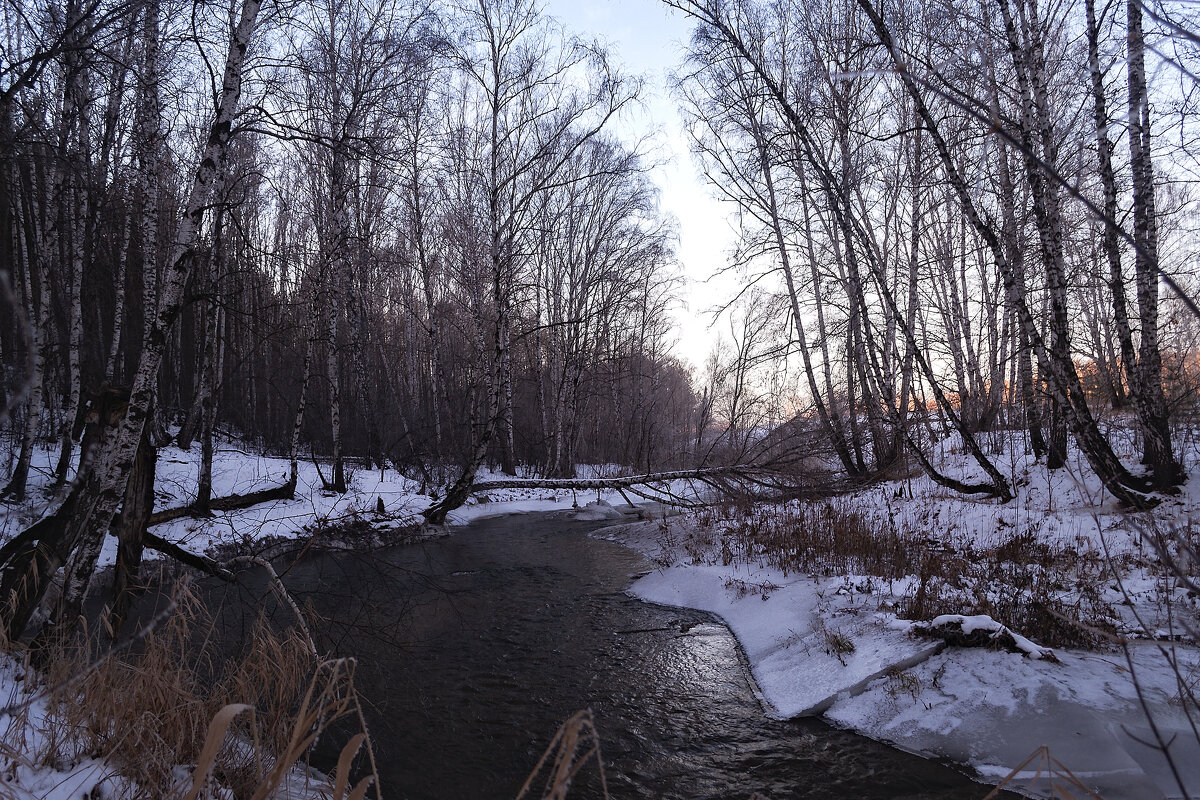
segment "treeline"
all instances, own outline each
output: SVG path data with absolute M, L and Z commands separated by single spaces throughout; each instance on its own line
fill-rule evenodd
M 806 455 L 826 455 L 853 479 L 883 475 L 907 452 L 943 486 L 1011 500 L 1013 487 L 979 432 L 1021 426 L 1035 455 L 1060 468 L 1072 440 L 1113 497 L 1140 508 L 1184 480 L 1170 413 L 1188 399 L 1194 312 L 1159 295 L 1189 256 L 1191 94 L 1177 91 L 1151 103 L 1148 73 L 1172 67 L 1190 87 L 1188 22 L 1134 0 L 1099 8 L 1090 0 L 1041 7 L 1035 0 L 806 3 L 741 0 L 667 0 L 698 23 L 679 85 L 695 146 L 715 189 L 736 206 L 743 234 L 735 257 L 747 280 L 732 316 L 733 347 L 717 350 L 697 384 L 670 352 L 674 231 L 658 210 L 644 157 L 610 132 L 640 90 L 597 46 L 566 35 L 529 0 L 426 3 L 407 0 L 242 0 L 228 5 L 157 0 L 13 0 L 0 13 L 0 363 L 10 469 L 4 500 L 24 498 L 35 446 L 50 440 L 58 453 L 53 500 L 42 519 L 0 547 L 4 631 L 19 635 L 60 567 L 65 584 L 46 631 L 73 624 L 107 531 L 118 535 L 117 620 L 146 545 L 157 448 L 169 441 L 202 447 L 196 514 L 237 500 L 212 497 L 213 439 L 219 426 L 291 457 L 291 477 L 270 496 L 292 496 L 300 458 L 329 460 L 328 489 L 345 489 L 347 459 L 410 469 L 439 494 L 426 516 L 436 523 L 466 499 L 483 465 L 571 477 L 578 462 L 617 462 L 643 472 L 736 463 L 736 483 L 787 495 Z M 1098 414 L 1126 407 L 1140 435 L 1144 471 L 1118 457 Z M 928 443 L 949 426 L 978 466 L 974 478 L 941 474 Z
M 148 534 L 158 447 L 169 441 L 202 447 L 197 498 L 186 514 L 294 496 L 300 458 L 324 459 L 327 489 L 345 490 L 348 459 L 407 468 L 439 495 L 427 516 L 436 523 L 466 499 L 478 470 L 490 460 L 511 474 L 521 462 L 550 475 L 573 475 L 579 461 L 619 461 L 650 469 L 687 459 L 696 412 L 686 369 L 668 353 L 673 261 L 673 227 L 660 213 L 643 156 L 608 132 L 640 88 L 611 63 L 602 47 L 567 36 L 529 0 L 429 3 L 406 0 L 241 0 L 228 4 L 163 0 L 17 0 L 0 11 L 0 297 L 5 431 L 13 454 L 4 500 L 25 497 L 34 449 L 46 439 L 58 443 L 53 496 L 44 516 L 0 547 L 4 633 L 19 636 L 60 568 L 63 586 L 40 640 L 73 628 L 106 534 L 119 540 L 110 623 L 119 631 L 146 545 L 204 567 L 202 560 Z M 275 489 L 234 498 L 212 496 L 213 435 L 219 426 L 291 457 L 291 478 Z
M 715 188 L 741 212 L 740 266 L 757 288 L 750 292 L 740 344 L 762 363 L 791 363 L 803 386 L 804 401 L 846 473 L 867 476 L 887 469 L 907 450 L 936 481 L 957 490 L 1011 498 L 1014 489 L 976 434 L 1002 427 L 1025 427 L 1031 451 L 1052 469 L 1064 465 L 1070 436 L 1112 496 L 1134 507 L 1153 504 L 1149 491 L 1172 488 L 1184 478 L 1169 416 L 1178 406 L 1194 407 L 1196 386 L 1188 374 L 1196 321 L 1177 282 L 1168 301 L 1160 288 L 1195 252 L 1187 228 L 1194 112 L 1189 93 L 1164 91 L 1152 102 L 1147 77 L 1156 70 L 1193 93 L 1188 21 L 1158 4 L 984 0 L 979 3 L 861 0 L 830 4 L 725 0 L 668 0 L 698 23 L 680 87 L 695 144 Z M 955 430 L 977 465 L 977 478 L 965 481 L 939 473 L 922 427 L 932 417 Z M 1144 470 L 1118 457 L 1097 417 L 1111 408 L 1128 409 L 1141 442 Z M 786 336 L 761 335 L 764 317 Z
M 332 458 L 331 487 L 345 487 L 345 458 L 406 468 L 441 483 L 450 464 L 472 473 L 486 459 L 512 473 L 520 462 L 550 476 L 574 475 L 576 462 L 617 462 L 651 469 L 678 464 L 692 437 L 694 406 L 687 370 L 669 354 L 674 230 L 660 213 L 644 157 L 607 132 L 640 87 L 611 63 L 602 47 L 569 37 L 527 0 L 434 4 L 381 0 L 263 3 L 254 21 L 238 76 L 241 94 L 202 197 L 194 197 L 193 177 L 215 135 L 208 127 L 228 82 L 218 63 L 244 9 L 164 0 L 37 0 L 6 5 L 0 78 L 0 256 L 4 267 L 0 343 L 8 436 L 15 456 L 4 496 L 22 498 L 35 445 L 58 441 L 57 483 L 66 485 L 81 426 L 104 392 L 133 385 L 151 336 L 164 336 L 149 409 L 154 445 L 165 444 L 175 423 L 180 446 L 209 441 L 218 427 L 294 458 Z M 153 318 L 166 302 L 179 304 L 169 328 L 156 331 Z M 163 285 L 179 277 L 179 297 L 168 297 Z

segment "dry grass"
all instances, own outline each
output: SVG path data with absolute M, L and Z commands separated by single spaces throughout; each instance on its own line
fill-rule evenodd
M 607 799 L 609 795 L 600 748 L 600 740 L 591 708 L 577 712 L 565 721 L 556 733 L 534 769 L 529 775 L 517 796 L 516 800 L 568 800 L 572 783 L 583 769 L 594 762 L 598 777 L 601 796 Z M 767 800 L 764 796 L 756 792 L 747 800 Z M 534 787 L 540 784 L 543 788 L 535 791 Z
M 948 613 L 984 614 L 1048 647 L 1098 647 L 1110 641 L 1104 633 L 1113 631 L 1118 617 L 1102 594 L 1107 568 L 1101 555 L 1084 553 L 1070 547 L 1048 545 L 1029 532 L 1014 535 L 990 550 L 927 550 L 923 555 L 917 585 L 902 605 L 899 612 L 910 619 L 927 620 Z
M 891 518 L 873 523 L 844 499 L 817 502 L 748 506 L 730 505 L 701 512 L 696 527 L 674 543 L 693 563 L 752 564 L 781 570 L 784 574 L 797 573 L 823 576 L 868 575 L 891 581 L 913 578 L 897 610 L 902 617 L 924 621 L 945 613 L 987 614 L 1010 628 L 1050 647 L 1093 647 L 1103 642 L 1103 632 L 1112 629 L 1117 616 L 1101 595 L 1107 568 L 1100 554 L 1081 553 L 1074 548 L 1041 542 L 1036 531 L 1018 532 L 992 549 L 956 548 L 930 537 L 926 531 L 910 530 Z M 739 596 L 752 590 L 731 580 L 731 587 L 739 590 Z
M 175 595 L 176 611 L 141 640 L 137 654 L 96 658 L 85 643 L 59 647 L 41 661 L 48 665 L 40 675 L 27 667 L 27 691 L 37 702 L 23 704 L 0 740 L 4 753 L 33 767 L 64 768 L 91 757 L 106 762 L 120 775 L 118 795 L 131 798 L 270 797 L 281 785 L 299 780 L 291 768 L 303 761 L 318 736 L 334 721 L 359 711 L 353 683 L 353 660 L 314 660 L 306 632 L 299 627 L 277 633 L 261 619 L 239 653 L 229 659 L 218 653 L 206 635 L 211 623 L 198 600 L 183 587 Z M 365 784 L 348 793 L 343 779 L 339 798 L 364 796 Z M 346 776 L 362 740 L 356 746 L 344 754 Z
M 786 574 L 795 572 L 830 575 L 851 573 L 876 575 L 885 578 L 899 578 L 914 572 L 914 552 L 920 547 L 914 538 L 892 527 L 877 531 L 845 501 L 833 500 L 824 502 L 744 507 L 730 506 L 713 510 L 701 516 L 701 525 L 721 523 L 721 559 L 724 564 L 756 562 L 782 570 Z
M 600 787 L 604 798 L 609 797 L 600 749 L 600 742 L 591 709 L 587 709 L 575 713 L 559 728 L 546 750 L 520 790 L 516 800 L 525 800 L 536 796 L 544 800 L 566 800 L 571 784 L 582 769 L 594 760 L 599 776 Z M 530 794 L 540 778 L 543 787 L 538 795 Z
M 993 800 L 999 797 L 1001 792 L 1019 780 L 1023 772 L 1033 772 L 1033 776 L 1022 781 L 1031 789 L 1035 787 L 1040 790 L 1049 789 L 1049 797 L 1064 800 L 1082 800 L 1087 797 L 1093 800 L 1104 800 L 1092 790 L 1060 761 L 1051 755 L 1049 748 L 1044 745 L 1037 749 L 1006 776 L 983 800 Z

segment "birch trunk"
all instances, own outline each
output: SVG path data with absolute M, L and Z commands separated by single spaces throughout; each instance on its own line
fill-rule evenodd
M 55 472 L 55 487 L 58 492 L 66 483 L 73 451 L 73 437 L 80 409 L 82 382 L 80 351 L 83 329 L 82 293 L 85 252 L 85 234 L 88 203 L 90 159 L 90 125 L 88 87 L 88 70 L 82 56 L 86 36 L 81 18 L 84 11 L 76 1 L 68 6 L 67 19 L 68 27 L 79 30 L 74 46 L 79 49 L 65 59 L 68 82 L 65 119 L 67 147 L 62 154 L 65 169 L 70 171 L 68 199 L 68 247 L 70 270 L 70 300 L 68 322 L 67 382 L 68 396 L 61 431 L 61 449 Z
M 218 307 L 216 293 L 219 252 L 223 246 L 221 239 L 221 222 L 219 218 L 214 227 L 212 252 L 207 260 L 207 274 L 204 289 L 209 298 L 204 306 L 203 338 L 200 356 L 197 360 L 197 373 L 195 377 L 194 397 L 186 417 L 175 438 L 176 444 L 181 450 L 189 450 L 203 427 L 204 407 L 214 383 L 212 373 L 215 360 L 212 349 L 217 333 L 217 315 Z M 223 213 L 218 211 L 218 218 Z
M 1010 0 L 1001 0 L 1000 5 L 1009 52 L 1012 59 L 1020 92 L 1019 128 L 1023 160 L 1033 202 L 1033 210 L 1046 277 L 1049 304 L 1050 352 L 1059 363 L 1070 362 L 1067 286 L 1059 189 L 1045 175 L 1043 163 L 1053 169 L 1057 163 L 1057 147 L 1046 94 L 1043 48 L 1036 6 L 1031 3 L 1028 10 L 1023 0 L 1016 10 L 1020 15 L 1021 28 L 1019 32 Z M 1050 437 L 1047 467 L 1053 469 L 1064 466 L 1067 453 L 1066 412 L 1061 398 L 1056 395 L 1052 397 Z
M 125 302 L 128 258 L 132 240 L 131 232 L 132 226 L 132 214 L 125 214 L 122 223 L 121 242 L 118 252 L 117 273 L 114 290 L 115 297 L 112 332 L 109 351 L 105 368 L 105 374 L 109 382 L 114 385 L 119 381 L 124 361 L 120 360 L 125 311 Z
M 1007 153 L 1002 153 L 999 162 L 999 181 L 1002 210 L 1001 245 L 1012 269 L 1015 291 L 1008 293 L 1006 301 L 1012 315 L 1017 315 L 1016 298 L 1026 296 L 1024 253 L 1018 238 L 1015 189 L 1010 172 Z M 1036 461 L 1049 452 L 1044 438 L 1033 370 L 1034 347 L 1026 326 L 1017 323 L 1017 367 L 1020 395 L 1031 448 Z M 994 92 L 993 103 L 999 103 Z
M 198 514 L 206 515 L 211 512 L 212 489 L 212 472 L 214 453 L 214 432 L 221 379 L 224 345 L 224 312 L 215 301 L 209 309 L 216 319 L 213 329 L 213 342 L 208 348 L 207 358 L 210 363 L 208 370 L 208 384 L 204 390 L 204 397 L 201 408 L 201 458 L 198 476 L 197 498 L 194 506 Z
M 319 306 L 318 293 L 314 287 L 309 309 L 308 333 L 303 361 L 301 382 L 298 395 L 296 410 L 292 424 L 289 451 L 290 466 L 289 475 L 289 483 L 294 491 L 298 478 L 298 456 L 301 433 L 303 426 L 312 371 L 312 364 L 319 328 Z
M 152 333 L 157 312 L 159 275 L 160 153 L 162 124 L 159 88 L 160 0 L 147 0 L 143 21 L 143 47 L 142 80 L 139 87 L 138 112 L 135 122 L 136 151 L 138 164 L 135 193 L 140 205 L 140 240 L 142 260 L 142 308 L 143 320 L 141 349 L 145 351 L 147 342 Z M 149 406 L 153 409 L 157 395 L 157 375 L 151 384 Z
M 1113 319 L 1120 350 L 1121 360 L 1129 395 L 1141 416 L 1143 404 L 1137 373 L 1137 357 L 1134 347 L 1129 318 L 1125 281 L 1123 273 L 1117 217 L 1118 212 L 1116 176 L 1112 161 L 1113 144 L 1108 135 L 1110 121 L 1107 108 L 1107 101 L 1099 60 L 1099 23 L 1096 16 L 1094 0 L 1085 0 L 1087 27 L 1088 66 L 1091 85 L 1098 168 L 1103 194 L 1104 230 L 1101 241 L 1107 264 Z M 1120 383 L 1120 371 L 1115 376 L 1115 383 Z
M 0 582 L 4 633 L 11 639 L 19 638 L 55 573 L 74 551 L 84 556 L 97 552 L 113 515 L 126 490 L 138 446 L 152 410 L 154 387 L 170 333 L 182 309 L 184 287 L 192 269 L 201 222 L 228 145 L 232 124 L 240 99 L 244 61 L 262 0 L 243 0 L 238 20 L 230 40 L 216 112 L 177 228 L 158 304 L 135 372 L 127 410 L 97 458 L 95 469 L 73 488 L 60 510 L 20 536 L 31 545 L 9 553 Z M 78 580 L 72 592 L 63 594 L 51 624 L 65 631 L 74 627 L 82 600 Z M 90 565 L 81 564 L 80 572 L 95 569 L 94 558 Z
M 326 309 L 326 374 L 329 396 L 330 432 L 332 443 L 332 453 L 333 469 L 331 479 L 327 488 L 343 494 L 346 490 L 342 447 L 341 426 L 341 365 L 337 346 L 338 332 L 339 303 L 340 295 L 337 286 L 340 281 L 336 273 L 331 278 L 331 290 Z
M 859 471 L 839 430 L 835 429 L 816 377 L 810 353 L 789 254 L 779 217 L 771 166 L 765 152 L 763 143 L 760 138 L 757 143 L 760 150 L 761 166 L 767 191 L 770 220 L 788 295 L 792 319 L 796 332 L 805 375 L 818 414 L 818 418 L 847 474 L 858 475 Z
M 816 303 L 817 323 L 817 336 L 822 356 L 822 375 L 829 408 L 829 418 L 835 434 L 835 439 L 851 458 L 833 385 L 832 366 L 828 343 L 830 337 L 825 318 L 823 303 Z M 800 200 L 805 230 L 809 229 L 811 223 L 808 188 L 805 171 L 802 164 L 798 162 L 796 166 L 796 173 L 801 185 Z M 814 294 L 820 296 L 821 284 L 817 258 L 812 237 L 808 237 L 806 243 L 807 255 Z M 855 470 L 854 475 L 861 474 L 858 462 L 852 462 Z
M 23 212 L 20 176 L 14 167 L 13 185 L 16 189 L 12 209 L 13 237 L 16 243 L 19 264 L 24 268 L 21 289 L 25 308 L 28 363 L 27 377 L 28 395 L 25 407 L 25 417 L 19 454 L 9 481 L 0 494 L 0 499 L 18 502 L 25 498 L 29 471 L 44 408 L 44 380 L 45 362 L 42 329 L 47 316 L 43 302 L 48 289 L 44 259 L 38 254 L 29 255 L 28 240 L 24 224 L 27 215 Z M 33 284 L 37 273 L 37 287 Z
M 201 459 L 198 472 L 197 499 L 193 505 L 199 515 L 209 514 L 212 494 L 213 435 L 221 374 L 221 354 L 223 350 L 223 310 L 221 302 L 220 286 L 224 270 L 224 256 L 226 244 L 223 237 L 222 211 L 218 209 L 214 229 L 213 255 L 211 260 L 208 287 L 209 296 L 206 314 L 205 344 L 199 391 L 199 423 L 201 443 Z
M 1144 445 L 1143 463 L 1152 471 L 1154 485 L 1161 489 L 1175 487 L 1186 476 L 1173 454 L 1167 402 L 1163 387 L 1162 362 L 1159 341 L 1158 285 L 1159 275 L 1157 212 L 1151 146 L 1150 113 L 1145 71 L 1145 47 L 1140 0 L 1127 0 L 1128 82 L 1128 122 L 1132 178 L 1135 255 L 1135 276 L 1138 301 L 1140 330 L 1137 364 L 1137 393 L 1140 397 Z
M 912 191 L 910 199 L 911 213 L 908 267 L 907 306 L 904 324 L 909 331 L 916 331 L 916 316 L 919 298 L 918 291 L 921 229 L 923 223 L 920 186 L 923 176 L 922 126 L 918 123 L 916 127 L 909 170 L 912 183 Z M 906 338 L 905 349 L 901 371 L 901 385 L 899 394 L 897 439 L 906 438 L 909 424 L 909 409 L 912 386 L 915 349 L 915 338 Z M 895 446 L 899 450 L 899 440 Z

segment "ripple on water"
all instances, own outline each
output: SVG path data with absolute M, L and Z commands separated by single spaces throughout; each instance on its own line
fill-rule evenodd
M 700 612 L 649 605 L 624 595 L 633 575 L 652 567 L 641 556 L 619 545 L 586 536 L 595 526 L 548 515 L 484 519 L 450 536 L 367 554 L 313 554 L 288 571 L 288 588 L 325 618 L 317 632 L 325 646 L 360 659 L 356 683 L 365 703 L 387 798 L 513 798 L 560 723 L 579 708 L 592 707 L 600 735 L 610 793 L 617 798 L 747 798 L 756 791 L 768 798 L 980 798 L 987 790 L 951 769 L 811 720 L 783 721 L 766 718 L 748 682 L 737 643 L 727 629 Z M 594 770 L 587 769 L 572 788 L 571 799 L 600 796 Z M 326 737 L 328 762 L 336 759 L 336 737 Z

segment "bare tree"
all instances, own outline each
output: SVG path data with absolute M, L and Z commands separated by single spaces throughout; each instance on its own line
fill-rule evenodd
M 6 635 L 19 637 L 58 567 L 73 556 L 67 584 L 54 618 L 57 628 L 73 626 L 109 521 L 123 496 L 138 445 L 151 411 L 155 382 L 171 329 L 182 308 L 184 286 L 192 270 L 201 222 L 228 145 L 232 124 L 241 93 L 243 65 L 261 5 L 260 0 L 245 0 L 229 42 L 220 94 L 203 154 L 194 176 L 188 201 L 174 237 L 171 262 L 165 277 L 151 331 L 140 356 L 127 409 L 95 458 L 95 467 L 83 482 L 78 483 L 56 511 L 5 545 L 4 573 L 0 585 L 6 607 L 4 617 Z

